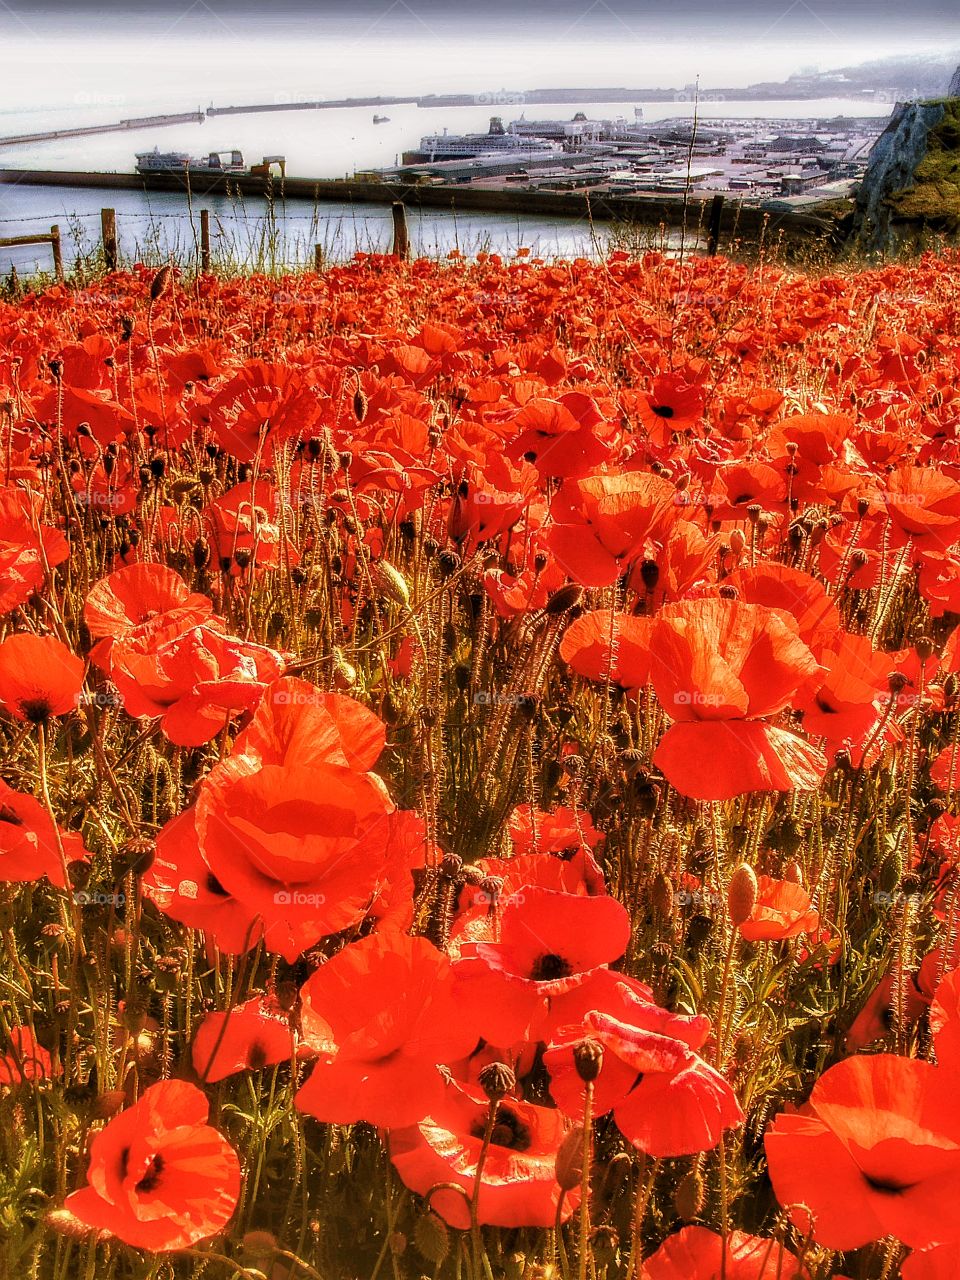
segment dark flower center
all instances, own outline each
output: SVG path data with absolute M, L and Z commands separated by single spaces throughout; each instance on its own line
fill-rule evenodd
M 135 1189 L 139 1193 L 146 1194 L 152 1192 L 157 1187 L 164 1168 L 164 1161 L 162 1155 L 156 1154 L 152 1158 L 149 1166 L 143 1176 L 137 1183 Z
M 573 971 L 569 962 L 563 957 L 554 953 L 545 953 L 536 959 L 532 967 L 530 977 L 536 981 L 553 981 L 570 975 Z
M 531 1145 L 530 1130 L 511 1109 L 501 1105 L 498 1110 L 490 1141 L 492 1146 L 517 1151 L 526 1151 Z M 470 1128 L 471 1135 L 482 1141 L 485 1131 L 485 1121 L 479 1120 Z
M 24 716 L 30 723 L 39 724 L 49 718 L 51 711 L 49 700 L 41 697 L 31 699 L 22 699 L 19 703 Z
M 208 871 L 206 878 L 205 886 L 209 893 L 219 896 L 226 897 L 230 896 L 228 892 L 222 885 L 213 873 Z
M 6 805 L 0 805 L 0 822 L 20 827 L 24 825 L 23 821 L 15 811 L 10 807 Z
M 661 406 L 652 406 L 652 410 L 656 415 L 666 419 L 670 419 L 674 417 L 675 411 L 670 405 L 663 405 Z
M 912 1188 L 916 1183 L 901 1182 L 891 1179 L 876 1179 L 865 1173 L 861 1176 L 872 1190 L 883 1195 L 896 1196 L 901 1195 Z

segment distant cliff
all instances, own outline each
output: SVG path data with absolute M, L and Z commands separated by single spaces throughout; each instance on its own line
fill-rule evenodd
M 931 235 L 953 238 L 960 232 L 960 96 L 931 101 L 899 104 L 871 153 L 866 172 L 857 194 L 853 234 L 858 247 L 866 251 L 888 253 L 920 244 Z
M 960 98 L 960 66 L 958 66 L 953 75 L 947 92 L 947 96 L 953 98 Z

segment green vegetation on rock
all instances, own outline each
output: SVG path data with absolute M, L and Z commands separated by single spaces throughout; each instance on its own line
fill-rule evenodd
M 944 108 L 943 119 L 929 131 L 926 153 L 916 169 L 912 186 L 891 193 L 886 201 L 897 221 L 923 222 L 940 230 L 954 232 L 960 229 L 960 98 L 940 99 L 936 104 Z

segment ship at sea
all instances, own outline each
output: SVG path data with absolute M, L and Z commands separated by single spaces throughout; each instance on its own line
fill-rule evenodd
M 556 143 L 537 137 L 529 137 L 504 128 L 501 117 L 491 117 L 488 133 L 455 135 L 447 132 L 422 136 L 419 150 L 404 152 L 403 164 L 433 163 L 439 160 L 458 160 L 507 154 L 528 159 L 545 158 L 556 154 L 561 149 Z
M 203 158 L 195 158 L 184 152 L 162 152 L 156 146 L 152 152 L 136 153 L 136 171 L 141 174 L 167 173 L 187 171 L 191 173 L 196 172 L 203 175 L 214 174 L 245 174 L 249 171 L 244 163 L 243 154 L 237 149 L 220 152 L 211 152 Z
M 195 158 L 184 152 L 162 152 L 156 146 L 153 151 L 136 154 L 136 171 L 147 185 L 166 189 L 184 186 L 203 192 L 226 190 L 229 179 L 245 179 L 262 180 L 265 185 L 273 175 L 273 165 L 277 166 L 281 182 L 286 177 L 286 157 L 278 155 L 265 156 L 259 164 L 247 166 L 241 152 L 237 149 L 209 153 L 202 158 Z

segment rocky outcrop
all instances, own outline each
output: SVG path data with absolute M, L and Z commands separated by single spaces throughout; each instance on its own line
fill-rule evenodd
M 919 244 L 932 235 L 952 238 L 960 229 L 960 97 L 932 101 L 898 104 L 887 127 L 870 154 L 867 169 L 857 193 L 853 238 L 861 251 L 886 254 Z
M 958 66 L 952 78 L 947 91 L 947 96 L 951 98 L 960 98 L 960 66 Z

